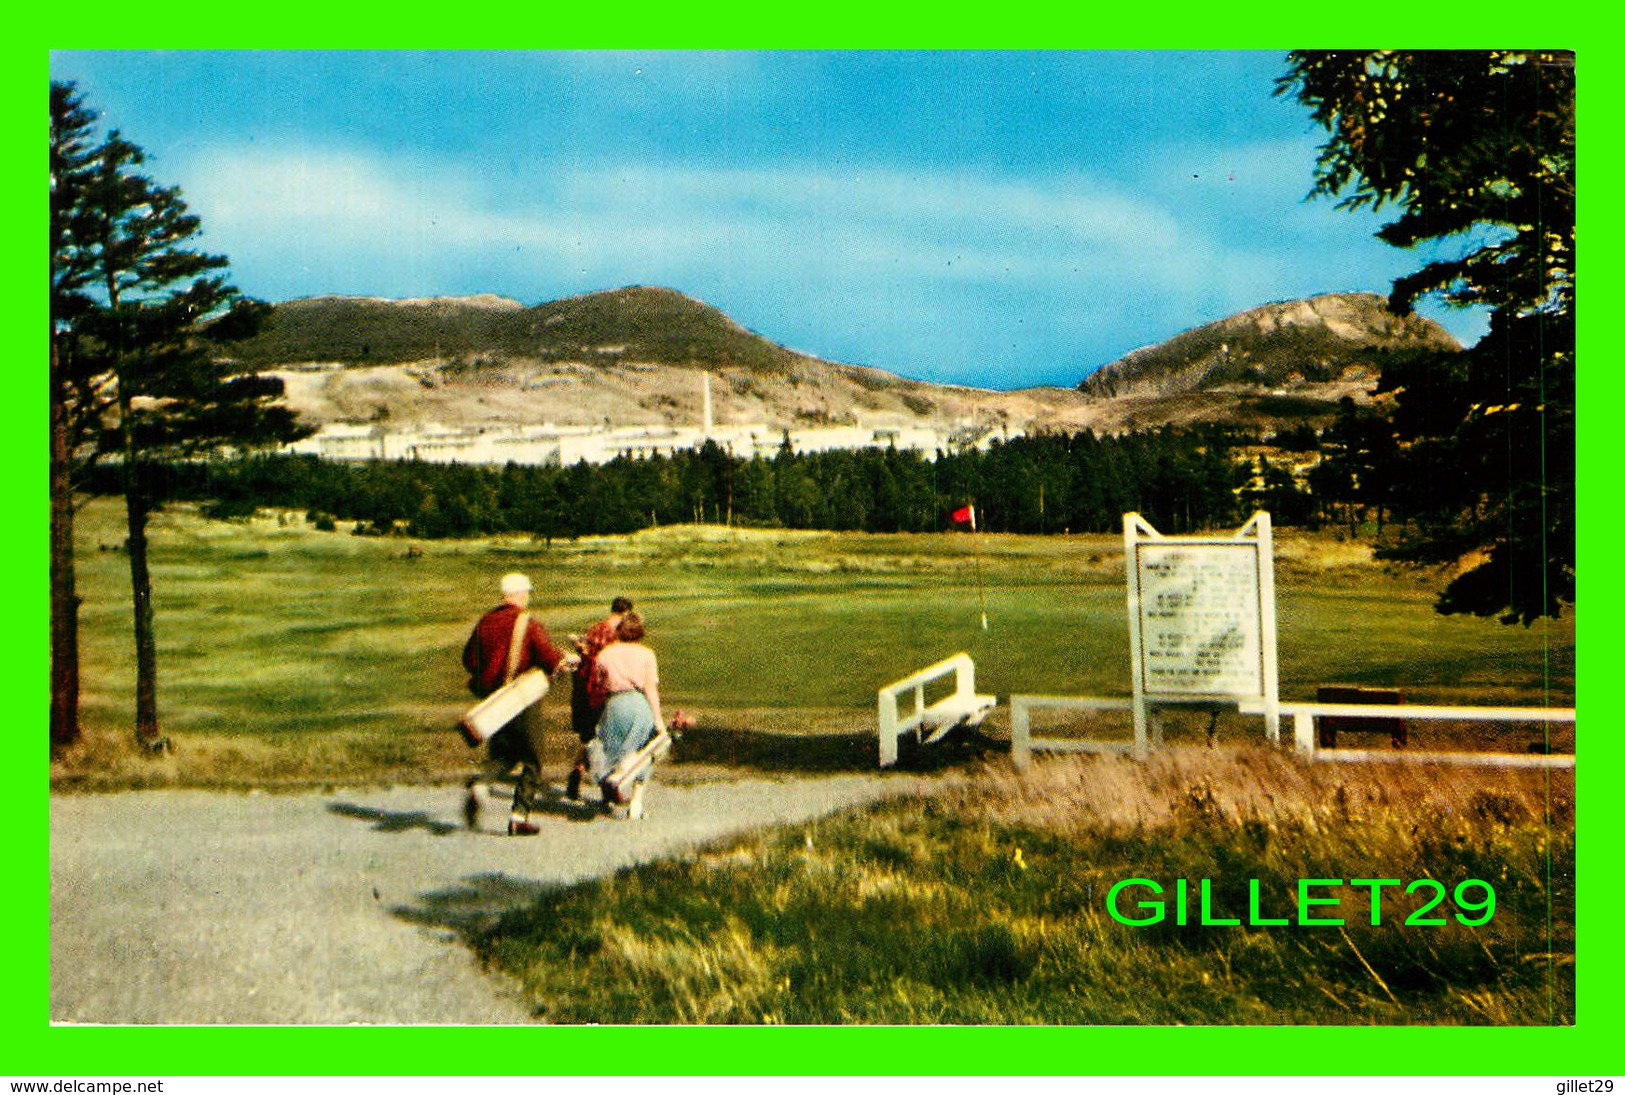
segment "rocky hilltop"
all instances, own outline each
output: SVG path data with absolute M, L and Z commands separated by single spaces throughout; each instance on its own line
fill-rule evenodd
M 1134 351 L 1098 369 L 1079 385 L 1081 391 L 1101 397 L 1164 396 L 1240 385 L 1277 388 L 1344 381 L 1365 382 L 1397 357 L 1462 349 L 1454 337 L 1433 321 L 1415 315 L 1399 316 L 1390 311 L 1383 297 L 1369 293 L 1344 293 L 1264 305 L 1182 333 L 1162 343 Z
M 443 426 L 697 424 L 704 414 L 706 374 L 716 423 L 765 423 L 777 429 L 854 423 L 964 425 L 986 430 L 1117 429 L 1221 420 L 1260 428 L 1330 416 L 1342 395 L 1365 399 L 1385 364 L 1403 355 L 1460 349 L 1451 335 L 1427 319 L 1394 316 L 1374 293 L 1337 294 L 1262 306 L 1140 349 L 1095 371 L 1076 388 L 995 391 L 912 380 L 873 368 L 829 362 L 782 346 L 738 324 L 719 310 L 669 288 L 631 287 L 530 306 L 499 296 L 399 300 L 347 297 L 308 298 L 276 305 L 262 333 L 233 350 L 241 363 L 284 378 L 293 407 L 312 423 L 381 421 Z
M 1293 420 L 1320 420 L 1346 396 L 1364 402 L 1386 366 L 1421 356 L 1461 351 L 1459 342 L 1437 323 L 1417 315 L 1400 316 L 1390 311 L 1384 297 L 1370 293 L 1341 293 L 1268 304 L 1181 333 L 1164 342 L 1139 349 L 1092 372 L 1079 386 L 1080 392 L 1114 407 L 1114 420 L 1125 427 L 1212 420 L 1221 407 L 1226 420 L 1265 427 Z

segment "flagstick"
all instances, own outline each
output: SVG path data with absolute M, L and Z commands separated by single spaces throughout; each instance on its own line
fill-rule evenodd
M 971 506 L 971 529 L 973 541 L 973 555 L 975 562 L 981 612 L 981 626 L 984 631 L 988 631 L 988 620 L 986 608 L 985 586 L 979 548 L 979 534 L 976 523 L 974 507 Z

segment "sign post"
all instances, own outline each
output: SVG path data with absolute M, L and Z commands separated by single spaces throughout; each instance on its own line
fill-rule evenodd
M 1149 752 L 1148 709 L 1156 705 L 1254 701 L 1262 704 L 1268 741 L 1279 741 L 1279 709 L 1271 526 L 1268 513 L 1258 512 L 1230 537 L 1161 535 L 1135 512 L 1123 515 L 1130 639 L 1133 662 L 1133 708 L 1136 756 Z

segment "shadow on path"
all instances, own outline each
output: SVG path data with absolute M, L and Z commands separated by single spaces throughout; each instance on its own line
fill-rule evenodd
M 435 819 L 429 813 L 420 810 L 404 812 L 361 806 L 345 802 L 333 802 L 326 806 L 329 812 L 358 820 L 371 821 L 376 831 L 394 833 L 421 829 L 437 836 L 448 835 L 460 831 L 461 827 L 453 823 Z
M 532 805 L 532 815 L 557 816 L 573 822 L 584 823 L 602 819 L 606 816 L 594 791 L 583 791 L 583 799 L 571 800 L 554 791 L 545 791 L 538 795 Z
M 685 765 L 711 765 L 774 773 L 820 774 L 851 773 L 873 774 L 878 768 L 878 746 L 875 732 L 798 734 L 707 722 L 687 730 L 675 745 L 670 763 L 679 768 Z M 936 771 L 1009 753 L 1008 743 L 992 737 L 977 729 L 961 728 L 931 746 L 921 746 L 910 733 L 900 737 L 898 768 L 910 771 Z
M 517 878 L 498 872 L 470 876 L 458 885 L 421 895 L 416 905 L 399 905 L 390 909 L 394 915 L 408 922 L 427 927 L 452 930 L 468 941 L 493 927 L 507 913 L 532 904 L 544 895 L 562 889 L 561 885 Z

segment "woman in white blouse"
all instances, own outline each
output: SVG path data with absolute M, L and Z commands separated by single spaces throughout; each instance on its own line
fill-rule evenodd
M 642 748 L 652 737 L 667 730 L 660 703 L 657 659 L 653 651 L 641 642 L 646 630 L 641 615 L 629 610 L 618 623 L 615 640 L 600 651 L 594 672 L 602 675 L 601 683 L 608 696 L 596 727 L 596 748 L 591 749 L 594 776 L 604 790 L 606 804 L 621 801 L 621 795 L 602 781 L 624 757 Z M 628 797 L 630 817 L 641 816 L 641 795 L 648 771 L 635 775 Z

